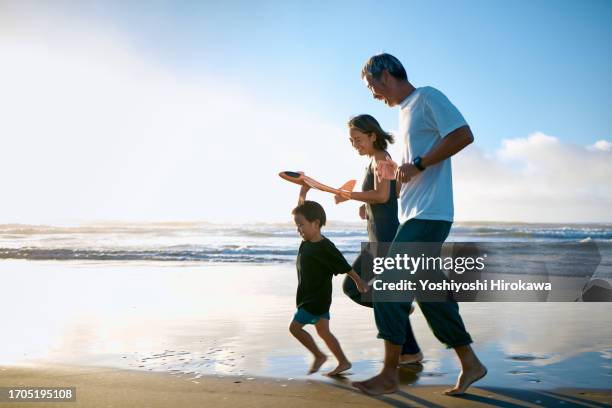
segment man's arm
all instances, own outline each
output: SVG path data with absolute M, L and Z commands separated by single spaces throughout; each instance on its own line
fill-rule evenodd
M 434 165 L 454 155 L 473 142 L 474 138 L 469 126 L 463 126 L 451 132 L 445 137 L 429 152 L 421 158 L 421 162 L 424 167 Z
M 463 126 L 453 131 L 447 135 L 425 155 L 421 157 L 421 163 L 425 168 L 438 163 L 451 157 L 473 142 L 474 138 L 469 126 Z M 402 183 L 408 182 L 411 178 L 420 173 L 420 170 L 410 163 L 406 163 L 398 168 L 397 176 L 397 180 Z

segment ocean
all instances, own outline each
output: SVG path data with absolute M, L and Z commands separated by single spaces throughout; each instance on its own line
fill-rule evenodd
M 95 224 L 67 227 L 38 225 L 6 224 L 0 225 L 0 259 L 56 260 L 209 262 L 216 263 L 238 262 L 243 263 L 294 263 L 300 239 L 292 223 L 259 223 L 236 225 L 228 225 L 203 222 L 183 222 L 179 223 L 115 223 Z M 454 224 L 448 242 L 478 242 L 495 243 L 514 242 L 537 243 L 567 243 L 593 240 L 606 251 L 612 244 L 612 224 L 537 224 L 472 222 Z M 332 240 L 348 259 L 354 258 L 367 238 L 365 223 L 351 222 L 331 222 L 323 229 L 323 234 Z

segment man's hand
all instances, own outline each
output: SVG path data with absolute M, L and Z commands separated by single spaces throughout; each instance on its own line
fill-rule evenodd
M 410 163 L 406 163 L 398 167 L 396 175 L 396 180 L 400 183 L 405 183 L 409 182 L 409 180 L 415 176 L 420 173 L 420 170 Z
M 359 216 L 361 219 L 366 220 L 367 218 L 366 208 L 365 204 L 359 207 Z

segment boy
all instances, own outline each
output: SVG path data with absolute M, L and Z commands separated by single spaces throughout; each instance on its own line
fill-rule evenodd
M 326 215 L 321 205 L 313 201 L 300 200 L 300 204 L 292 211 L 297 229 L 303 240 L 300 246 L 296 262 L 298 278 L 298 287 L 296 297 L 297 311 L 290 325 L 290 332 L 295 337 L 314 355 L 314 360 L 308 374 L 316 373 L 328 358 L 319 349 L 310 334 L 302 329 L 305 324 L 313 324 L 318 334 L 325 342 L 338 361 L 338 367 L 326 374 L 333 377 L 351 368 L 351 364 L 346 357 L 337 339 L 329 330 L 329 309 L 331 304 L 332 288 L 332 276 L 342 273 L 347 273 L 354 281 L 359 291 L 363 293 L 367 291 L 367 285 L 352 268 L 340 252 L 330 240 L 321 235 L 321 227 L 325 225 Z

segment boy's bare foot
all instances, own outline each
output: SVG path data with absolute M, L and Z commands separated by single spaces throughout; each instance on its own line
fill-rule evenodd
M 403 354 L 400 356 L 399 365 L 403 365 L 416 364 L 420 363 L 423 359 L 423 354 L 420 350 L 418 353 L 412 354 Z
M 315 358 L 308 373 L 309 375 L 314 373 L 318 371 L 325 362 L 327 360 L 327 356 L 323 354 L 320 355 L 315 357 Z
M 335 376 L 340 374 L 348 370 L 352 367 L 352 364 L 348 361 L 340 363 L 339 363 L 337 367 L 333 370 L 325 374 L 328 376 Z
M 379 395 L 386 394 L 394 393 L 398 391 L 398 383 L 397 378 L 395 379 L 380 374 L 364 381 L 355 382 L 351 383 L 352 386 L 360 390 L 368 395 L 375 396 Z
M 465 394 L 466 391 L 470 385 L 483 378 L 487 374 L 487 370 L 485 366 L 480 363 L 465 371 L 462 370 L 459 376 L 456 384 L 454 388 L 446 390 L 444 393 L 450 396 L 457 396 Z

